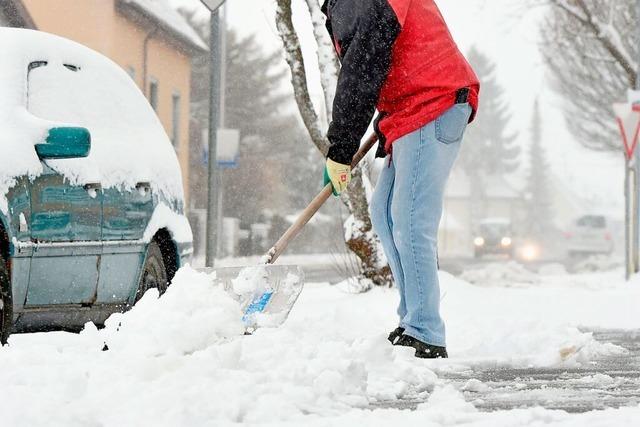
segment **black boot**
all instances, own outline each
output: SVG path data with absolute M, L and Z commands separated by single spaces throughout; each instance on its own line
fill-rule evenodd
M 415 353 L 415 357 L 420 358 L 432 359 L 445 358 L 449 358 L 446 349 L 447 348 L 435 346 L 425 343 L 410 336 L 406 335 L 402 335 L 402 337 L 397 341 L 395 345 L 410 347 L 412 347 L 416 350 Z
M 402 336 L 405 330 L 404 328 L 400 327 L 399 327 L 392 331 L 389 335 L 388 339 L 393 345 L 397 345 L 397 344 L 399 340 Z

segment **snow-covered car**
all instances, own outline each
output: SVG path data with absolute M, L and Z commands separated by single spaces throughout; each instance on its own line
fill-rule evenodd
M 80 328 L 88 320 L 100 325 L 111 314 L 131 307 L 147 289 L 154 287 L 163 292 L 178 268 L 188 261 L 192 252 L 192 232 L 183 210 L 182 178 L 176 154 L 159 120 L 144 96 L 125 71 L 107 58 L 77 43 L 45 33 L 20 29 L 0 28 L 0 291 L 0 337 L 4 343 L 10 332 Z
M 576 257 L 602 254 L 607 255 L 611 254 L 614 249 L 614 245 L 611 227 L 608 219 L 605 215 L 595 214 L 589 214 L 577 218 L 565 233 L 567 244 L 567 249 L 569 257 Z
M 514 256 L 514 239 L 511 222 L 508 218 L 488 218 L 481 221 L 478 226 L 473 243 L 474 245 L 474 252 L 475 258 L 480 258 L 487 254 Z

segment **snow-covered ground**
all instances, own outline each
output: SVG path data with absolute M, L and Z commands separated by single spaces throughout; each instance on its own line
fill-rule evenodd
M 442 305 L 448 328 L 450 360 L 429 361 L 414 359 L 410 350 L 389 346 L 385 336 L 395 325 L 394 309 L 398 299 L 395 290 L 375 289 L 365 294 L 349 294 L 326 284 L 308 284 L 286 323 L 278 329 L 261 329 L 251 336 L 244 336 L 239 305 L 206 276 L 186 268 L 180 271 L 168 293 L 159 300 L 151 291 L 132 312 L 112 317 L 103 331 L 89 325 L 82 334 L 56 333 L 11 336 L 9 347 L 0 348 L 0 412 L 3 426 L 141 426 L 226 425 L 235 423 L 296 426 L 377 425 L 429 426 L 455 425 L 512 426 L 518 425 L 607 426 L 638 425 L 640 405 L 578 415 L 538 408 L 480 413 L 462 394 L 484 389 L 480 381 L 470 381 L 461 388 L 445 379 L 447 373 L 467 371 L 476 366 L 551 367 L 574 367 L 599 357 L 623 355 L 626 349 L 598 341 L 577 327 L 640 329 L 640 281 L 625 285 L 619 272 L 582 275 L 555 274 L 528 279 L 516 286 L 489 286 L 492 275 L 475 273 L 473 285 L 442 272 Z M 416 410 L 377 409 L 402 399 L 424 400 Z M 505 278 L 504 266 L 499 276 Z

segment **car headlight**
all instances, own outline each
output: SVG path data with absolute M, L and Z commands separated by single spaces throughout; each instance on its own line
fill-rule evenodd
M 540 257 L 540 251 L 538 247 L 534 245 L 530 244 L 528 244 L 522 248 L 522 258 L 527 261 L 533 261 Z
M 504 247 L 508 247 L 512 245 L 512 239 L 509 237 L 503 237 L 501 241 L 501 245 Z
M 484 238 L 480 237 L 476 237 L 474 240 L 474 244 L 479 247 L 484 246 L 485 242 Z

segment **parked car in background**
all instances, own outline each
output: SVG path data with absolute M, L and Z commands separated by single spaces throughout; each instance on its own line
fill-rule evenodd
M 177 270 L 189 260 L 192 249 L 191 230 L 183 212 L 183 194 L 180 169 L 175 152 L 153 109 L 128 74 L 104 56 L 69 40 L 36 31 L 0 28 L 0 197 L 0 340 L 5 343 L 10 333 L 58 329 L 80 329 L 88 320 L 101 325 L 110 314 L 130 308 L 149 287 L 165 290 Z
M 505 255 L 511 258 L 514 256 L 514 235 L 512 229 L 512 225 L 510 220 L 506 218 L 488 218 L 481 221 L 477 228 L 476 236 L 473 241 L 475 258 L 480 258 L 486 255 Z
M 580 217 L 576 219 L 565 233 L 567 244 L 567 252 L 570 257 L 583 257 L 593 255 L 608 255 L 612 253 L 614 249 L 613 233 L 609 219 L 605 215 L 593 214 L 588 214 Z

